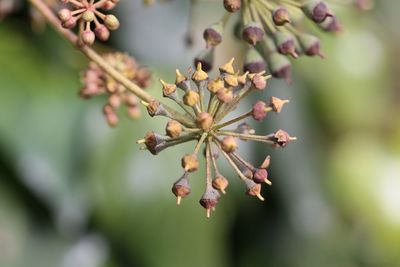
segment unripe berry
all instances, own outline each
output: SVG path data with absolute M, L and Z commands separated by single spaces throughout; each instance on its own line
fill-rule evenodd
M 111 30 L 115 30 L 119 28 L 120 24 L 118 19 L 113 15 L 106 15 L 104 19 L 104 22 L 107 28 Z
M 61 9 L 58 13 L 58 16 L 62 22 L 65 22 L 69 20 L 72 16 L 71 11 L 69 9 L 63 8 L 65 9 Z

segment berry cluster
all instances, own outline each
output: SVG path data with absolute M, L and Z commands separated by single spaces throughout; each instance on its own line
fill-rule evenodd
M 126 89 L 123 85 L 119 83 L 109 75 L 102 70 L 95 62 L 90 62 L 88 68 L 84 73 L 82 79 L 84 86 L 80 92 L 80 97 L 87 99 L 94 96 L 106 94 L 108 96 L 108 100 L 103 109 L 104 114 L 107 121 L 110 126 L 116 126 L 119 120 L 119 117 L 117 113 L 118 108 L 123 104 L 126 105 L 128 116 L 134 119 L 140 116 L 139 100 L 134 94 Z M 140 66 L 138 64 L 134 59 L 126 54 L 117 52 L 113 53 L 104 54 L 103 57 L 111 66 L 117 70 L 127 78 L 143 88 L 150 86 L 150 73 L 147 69 Z
M 167 106 L 155 100 L 150 102 L 142 102 L 146 107 L 150 116 L 164 116 L 170 118 L 165 129 L 165 136 L 150 131 L 137 143 L 145 145 L 141 148 L 146 150 L 155 155 L 167 148 L 191 141 L 197 141 L 194 150 L 181 159 L 183 174 L 181 178 L 173 184 L 172 190 L 176 197 L 178 205 L 191 191 L 189 184 L 189 174 L 199 169 L 198 155 L 202 146 L 205 146 L 204 153 L 206 164 L 206 189 L 199 202 L 207 210 L 207 217 L 219 201 L 220 195 L 219 191 L 224 193 L 229 181 L 220 173 L 217 163 L 220 153 L 225 158 L 245 184 L 248 194 L 264 200 L 261 194 L 261 183 L 271 184 L 267 170 L 270 159 L 269 155 L 260 166 L 256 167 L 241 156 L 238 152 L 238 141 L 243 140 L 251 140 L 265 143 L 274 147 L 284 147 L 291 141 L 297 139 L 282 130 L 266 135 L 256 135 L 254 130 L 242 120 L 251 117 L 257 121 L 263 121 L 269 112 L 280 113 L 284 104 L 290 101 L 272 97 L 268 103 L 261 101 L 256 102 L 248 112 L 229 120 L 224 120 L 239 104 L 250 93 L 264 90 L 268 79 L 272 76 L 264 76 L 264 72 L 238 74 L 233 67 L 233 59 L 219 68 L 220 74 L 216 79 L 209 79 L 208 75 L 202 68 L 202 64 L 198 63 L 196 70 L 191 73 L 191 79 L 177 70 L 175 83 L 170 84 L 161 80 L 163 96 L 172 100 L 182 107 L 184 114 L 171 112 Z M 225 129 L 237 123 L 241 123 L 234 128 Z
M 120 0 L 61 0 L 62 3 L 70 5 L 68 6 L 70 7 L 61 9 L 58 13 L 58 17 L 60 18 L 63 27 L 69 29 L 74 28 L 78 23 L 79 29 L 79 44 L 92 45 L 94 42 L 96 37 L 102 41 L 108 41 L 110 34 L 110 30 L 115 30 L 119 28 L 120 24 L 118 19 L 113 15 L 106 15 L 99 11 L 99 9 L 110 10 L 114 8 L 119 1 Z

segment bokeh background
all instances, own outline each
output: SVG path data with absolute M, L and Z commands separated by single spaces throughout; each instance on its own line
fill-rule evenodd
M 150 130 L 162 131 L 166 121 L 162 119 L 143 119 L 133 122 L 125 117 L 116 129 L 110 129 L 103 119 L 101 109 L 104 99 L 82 100 L 76 96 L 80 86 L 79 73 L 84 70 L 88 61 L 48 27 L 32 26 L 26 5 L 0 22 L 0 267 L 7 267 L 170 267 L 280 266 L 285 267 L 394 267 L 400 265 L 400 36 L 398 13 L 400 2 L 396 0 L 376 1 L 375 9 L 364 13 L 347 8 L 335 8 L 346 29 L 339 35 L 321 35 L 326 60 L 302 58 L 294 63 L 293 85 L 275 79 L 258 99 L 273 95 L 292 100 L 281 114 L 272 116 L 256 128 L 265 133 L 283 128 L 299 139 L 281 151 L 246 142 L 241 149 L 245 156 L 257 162 L 268 153 L 272 155 L 271 176 L 273 187 L 264 189 L 265 203 L 244 195 L 244 187 L 226 165 L 223 172 L 232 180 L 227 196 L 222 199 L 211 219 L 205 219 L 204 210 L 197 204 L 203 189 L 203 173 L 199 172 L 192 178 L 194 191 L 178 208 L 169 188 L 181 173 L 179 159 L 191 147 L 185 146 L 168 150 L 155 157 L 138 149 L 134 142 Z M 142 7 L 140 1 L 122 1 L 117 10 L 123 25 L 110 43 L 97 48 L 104 50 L 110 47 L 128 52 L 153 70 L 155 83 L 150 92 L 160 95 L 158 76 L 172 82 L 175 68 L 186 69 L 203 46 L 201 29 L 220 17 L 223 11 L 220 1 L 201 1 L 192 13 L 193 47 L 187 48 L 184 43 L 189 17 L 189 1 L 175 1 L 146 8 Z M 217 63 L 222 63 L 235 54 L 240 62 L 242 48 L 228 33 L 223 45 L 218 49 Z

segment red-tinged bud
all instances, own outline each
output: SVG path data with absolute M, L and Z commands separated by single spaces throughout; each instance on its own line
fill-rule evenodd
M 205 29 L 203 33 L 203 37 L 206 42 L 207 46 L 207 48 L 211 46 L 212 47 L 216 46 L 222 42 L 223 26 L 224 25 L 220 22 L 212 24 L 210 27 L 209 27 Z
M 211 128 L 213 124 L 213 118 L 209 113 L 205 112 L 202 112 L 197 115 L 196 120 L 197 126 L 203 130 L 204 131 L 209 131 Z
M 196 155 L 186 155 L 181 159 L 181 163 L 182 167 L 185 171 L 186 172 L 193 172 L 198 170 L 199 164 L 199 163 L 197 159 Z
M 113 10 L 111 9 L 115 8 L 116 5 L 117 4 L 112 1 L 107 1 L 103 4 L 102 9 L 107 10 Z
M 291 82 L 291 64 L 289 60 L 284 56 L 276 52 L 270 54 L 267 58 L 268 65 L 270 69 L 271 73 L 274 77 L 281 78 L 288 82 Z
M 252 115 L 253 119 L 257 120 L 258 121 L 262 121 L 267 115 L 267 106 L 265 102 L 261 101 L 257 101 L 253 106 L 252 111 Z
M 203 71 L 207 72 L 211 71 L 213 67 L 214 55 L 214 49 L 205 49 L 196 57 L 194 61 L 194 65 L 196 66 L 200 63 L 201 63 L 202 69 Z
M 253 87 L 258 90 L 264 90 L 266 88 L 267 84 L 267 79 L 268 79 L 271 77 L 269 76 L 266 77 L 261 74 L 263 73 L 258 73 L 254 75 L 251 80 L 252 84 Z
M 302 8 L 305 14 L 312 20 L 317 23 L 321 23 L 322 22 L 328 17 L 332 16 L 332 14 L 325 2 L 317 0 L 313 0 L 305 4 Z
M 138 106 L 139 102 L 138 98 L 134 95 L 130 93 L 128 93 L 124 95 L 123 100 L 125 104 L 129 107 L 134 107 Z
M 108 99 L 108 103 L 113 109 L 117 109 L 120 106 L 121 102 L 121 97 L 117 94 L 111 94 Z
M 110 36 L 110 32 L 105 25 L 101 24 L 100 24 L 98 25 L 97 25 L 94 31 L 97 38 L 102 41 L 106 41 L 108 40 Z
M 225 9 L 229 12 L 236 12 L 240 10 L 241 8 L 242 0 L 224 0 L 223 3 Z
M 105 105 L 103 109 L 103 112 L 105 116 L 107 122 L 110 127 L 114 127 L 118 125 L 119 119 L 118 115 L 117 115 L 112 107 L 108 105 Z
M 254 48 L 251 48 L 247 50 L 247 51 L 244 64 L 244 72 L 248 71 L 250 73 L 258 73 L 266 70 L 266 64 L 263 58 L 259 52 Z
M 206 210 L 206 214 L 207 218 L 209 218 L 211 213 L 211 209 L 212 211 L 218 203 L 220 196 L 219 192 L 211 186 L 207 186 L 206 189 L 199 202 Z
M 267 183 L 269 185 L 273 184 L 268 180 L 268 173 L 266 169 L 262 168 L 256 168 L 253 173 L 253 180 L 254 182 L 259 184 L 263 183 Z
M 290 16 L 288 10 L 284 7 L 280 6 L 273 10 L 272 14 L 272 18 L 276 26 L 282 26 L 287 23 L 290 23 Z
M 104 23 L 108 29 L 113 30 L 115 30 L 119 28 L 120 24 L 118 19 L 113 15 L 106 15 L 104 18 Z
M 63 8 L 65 9 L 62 9 L 58 12 L 58 16 L 61 21 L 62 22 L 64 23 L 65 22 L 72 18 L 72 13 L 69 9 Z
M 127 113 L 129 117 L 129 118 L 133 119 L 137 119 L 139 118 L 141 114 L 140 110 L 138 106 L 128 106 L 127 109 Z
M 235 138 L 231 136 L 225 136 L 221 142 L 221 147 L 223 151 L 227 153 L 231 153 L 236 151 L 238 146 L 237 142 Z
M 269 136 L 268 135 L 268 140 L 272 141 L 274 142 L 276 146 L 284 148 L 285 147 L 289 144 L 289 142 L 293 141 L 297 139 L 296 137 L 291 137 L 287 132 L 282 130 L 279 130 L 273 134 Z
M 298 36 L 298 39 L 303 50 L 306 55 L 311 56 L 319 56 L 322 58 L 324 58 L 324 56 L 320 50 L 320 40 L 316 37 L 312 35 L 303 33 Z
M 149 102 L 147 106 L 147 109 L 148 113 L 151 117 L 158 116 L 168 116 L 168 112 L 167 111 L 164 107 L 159 101 L 154 100 L 150 102 Z
M 254 180 L 248 179 L 244 181 L 247 189 L 246 194 L 251 196 L 255 196 L 262 201 L 264 201 L 264 199 L 261 194 L 261 184 L 258 184 L 253 181 Z
M 86 30 L 82 32 L 81 37 L 83 43 L 90 46 L 91 45 L 94 43 L 95 39 L 95 35 L 93 31 L 89 30 Z
M 261 25 L 257 22 L 251 22 L 246 25 L 245 26 L 242 33 L 242 38 L 247 42 L 252 45 L 255 45 L 262 40 L 264 35 L 264 31 Z
M 178 122 L 174 120 L 169 120 L 166 126 L 166 134 L 172 138 L 176 138 L 180 136 L 182 132 L 183 128 L 182 125 Z
M 319 27 L 323 30 L 328 32 L 332 32 L 337 33 L 335 32 L 340 32 L 343 30 L 343 26 L 339 21 L 336 16 L 332 16 L 324 21 L 323 23 L 319 24 Z
M 67 28 L 65 29 L 70 29 L 76 26 L 77 20 L 77 18 L 75 17 L 71 17 L 71 18 L 62 23 L 62 27 Z
M 219 101 L 223 103 L 228 103 L 232 101 L 234 96 L 232 90 L 231 90 L 227 88 L 223 88 L 219 90 L 218 90 L 216 94 Z
M 180 205 L 181 201 L 181 199 L 187 196 L 191 193 L 191 187 L 190 187 L 188 179 L 189 173 L 185 172 L 181 178 L 173 184 L 172 190 L 173 194 L 177 197 L 177 205 Z
M 225 188 L 226 190 L 227 186 L 228 188 L 229 182 L 225 177 L 221 175 L 217 175 L 213 181 L 212 184 L 212 186 L 216 189 L 220 191 L 224 194 L 226 194 Z
M 294 36 L 291 34 L 278 31 L 274 33 L 275 42 L 278 50 L 281 54 L 287 55 L 291 55 L 293 57 L 297 59 L 298 55 L 296 52 L 296 46 Z

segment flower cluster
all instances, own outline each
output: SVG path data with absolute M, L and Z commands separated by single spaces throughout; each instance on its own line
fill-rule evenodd
M 178 205 L 183 198 L 190 194 L 189 175 L 199 169 L 198 155 L 203 145 L 206 168 L 205 191 L 200 200 L 200 204 L 206 209 L 208 218 L 220 199 L 220 192 L 224 193 L 229 182 L 220 172 L 217 163 L 219 155 L 223 156 L 245 184 L 247 194 L 265 200 L 261 195 L 261 185 L 265 183 L 271 185 L 267 170 L 270 160 L 269 156 L 257 167 L 246 160 L 238 153 L 238 144 L 240 140 L 251 140 L 261 142 L 276 147 L 284 147 L 291 141 L 296 139 L 283 130 L 279 130 L 273 133 L 265 135 L 256 135 L 254 130 L 244 120 L 249 117 L 257 121 L 263 121 L 269 112 L 279 113 L 288 101 L 273 97 L 267 102 L 261 100 L 255 103 L 251 109 L 245 113 L 232 119 L 226 120 L 227 115 L 234 111 L 241 101 L 252 92 L 262 91 L 266 88 L 267 80 L 272 76 L 265 76 L 264 72 L 239 74 L 233 69 L 233 59 L 219 68 L 220 74 L 217 78 L 211 80 L 202 68 L 202 64 L 198 63 L 195 71 L 190 72 L 191 79 L 177 70 L 175 83 L 167 83 L 161 79 L 163 96 L 172 100 L 182 107 L 184 114 L 173 111 L 166 105 L 158 101 L 142 102 L 146 107 L 150 116 L 164 116 L 170 118 L 165 129 L 165 135 L 158 134 L 150 131 L 138 143 L 143 145 L 142 149 L 146 149 L 151 153 L 155 155 L 167 148 L 191 141 L 196 141 L 195 149 L 181 158 L 181 163 L 183 170 L 183 175 L 173 184 L 172 192 L 176 195 Z
M 108 41 L 110 34 L 110 30 L 115 30 L 119 28 L 120 24 L 118 19 L 114 15 L 108 14 L 104 14 L 98 9 L 109 10 L 114 8 L 119 1 L 120 0 L 61 0 L 62 3 L 70 5 L 69 7 L 61 9 L 58 13 L 58 17 L 60 18 L 63 27 L 69 29 L 74 28 L 78 23 L 79 31 L 79 44 L 92 45 L 94 42 L 96 37 L 102 41 Z
M 231 13 L 240 12 L 240 20 L 235 28 L 239 37 L 249 44 L 244 66 L 244 71 L 257 72 L 265 70 L 268 66 L 271 74 L 275 77 L 282 78 L 290 82 L 291 70 L 291 64 L 287 56 L 296 58 L 302 55 L 324 57 L 320 49 L 320 42 L 317 37 L 303 30 L 302 23 L 303 18 L 307 18 L 324 31 L 331 32 L 337 32 L 341 30 L 342 26 L 333 12 L 326 2 L 319 0 L 300 1 L 292 0 L 224 0 L 223 3 L 226 13 L 221 20 L 206 28 L 203 35 L 207 45 L 208 52 L 202 52 L 202 56 L 206 55 L 211 58 L 210 54 L 214 52 L 213 48 L 222 42 L 223 32 Z M 361 9 L 366 9 L 370 8 L 372 4 L 372 0 L 338 0 L 334 2 L 345 4 L 351 3 Z
M 82 79 L 84 86 L 80 92 L 80 97 L 87 99 L 94 96 L 106 94 L 108 96 L 108 100 L 103 109 L 104 114 L 107 121 L 110 126 L 116 126 L 119 120 L 117 112 L 118 109 L 122 104 L 126 106 L 127 110 L 128 116 L 134 119 L 140 115 L 139 102 L 137 97 L 100 68 L 95 62 L 90 62 L 88 68 L 84 73 Z M 140 66 L 136 61 L 136 60 L 126 54 L 117 52 L 105 54 L 103 56 L 104 60 L 128 79 L 134 82 L 141 87 L 144 88 L 149 87 L 151 75 L 147 69 Z

